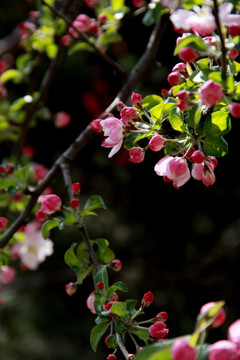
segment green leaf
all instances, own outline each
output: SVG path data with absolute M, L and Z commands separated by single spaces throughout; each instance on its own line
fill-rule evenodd
M 207 118 L 204 124 L 204 127 L 203 132 L 208 135 L 218 137 L 224 135 L 230 131 L 231 129 L 231 121 L 230 117 L 228 113 L 223 111 L 216 111 L 211 114 L 211 116 Z
M 83 267 L 82 266 L 79 270 L 78 272 L 77 270 L 77 282 L 79 285 L 83 283 L 83 281 L 87 276 L 89 273 L 91 271 Z
M 201 119 L 201 110 L 200 106 L 196 104 L 197 105 L 193 105 L 189 110 L 189 114 L 187 122 L 192 128 L 195 128 L 199 123 Z
M 147 107 L 149 111 L 152 107 L 153 107 L 162 103 L 163 103 L 163 98 L 161 96 L 155 95 L 149 95 L 143 98 L 145 99 L 142 100 L 142 104 L 143 108 Z
M 114 301 L 116 302 L 113 302 L 111 309 L 110 309 L 101 313 L 104 315 L 110 315 L 108 314 L 112 313 L 120 317 L 124 317 L 126 315 L 127 307 L 126 303 L 118 301 Z
M 121 35 L 116 31 L 107 31 L 99 36 L 98 41 L 103 45 L 107 45 L 121 41 L 122 39 Z
M 79 266 L 83 263 L 82 262 L 77 256 L 75 252 L 75 248 L 76 244 L 74 244 L 65 252 L 64 259 L 65 263 L 70 267 Z
M 216 82 L 221 84 L 222 82 L 222 77 L 220 73 L 221 72 L 211 72 L 210 74 L 209 72 L 208 79 L 210 79 Z
M 122 333 L 124 331 L 125 327 L 125 325 L 123 321 L 119 319 L 120 320 L 116 321 L 115 326 L 115 331 L 118 333 Z
M 20 82 L 22 78 L 22 73 L 18 70 L 14 69 L 10 69 L 8 70 L 7 70 L 2 74 L 0 78 L 1 80 L 4 84 L 9 81 L 12 80 L 14 82 L 18 83 Z
M 17 184 L 13 179 L 9 178 L 2 178 L 4 179 L 0 179 L 0 190 L 6 189 L 10 187 L 17 187 Z
M 149 338 L 149 330 L 147 329 L 140 328 L 136 329 L 132 330 L 132 331 L 138 338 L 142 340 L 143 340 L 146 344 Z
M 59 226 L 60 222 L 59 220 L 48 220 L 44 222 L 41 229 L 43 238 L 46 239 L 49 232 L 51 230 L 54 228 Z
M 170 111 L 169 115 L 169 119 L 172 126 L 174 130 L 181 132 L 183 132 L 187 130 L 183 120 L 183 116 L 179 108 L 177 107 L 173 107 Z
M 97 347 L 101 338 L 107 330 L 110 325 L 110 323 L 102 323 L 93 327 L 90 334 L 90 343 L 92 348 L 96 353 Z
M 134 145 L 135 147 L 135 140 L 138 138 L 139 134 L 135 133 L 130 133 L 130 134 L 126 136 L 124 144 L 124 147 L 128 150 L 130 150 Z
M 96 288 L 97 283 L 101 281 L 105 284 L 105 289 L 109 288 L 108 287 L 108 275 L 106 266 L 102 266 L 102 267 L 96 274 L 94 278 L 94 285 Z
M 118 291 L 127 292 L 127 290 L 128 290 L 126 286 L 123 282 L 120 281 L 113 284 L 113 285 L 108 288 L 107 293 L 107 298 L 110 299 L 114 293 L 114 292 Z
M 169 113 L 172 107 L 176 106 L 177 99 L 175 102 L 171 103 L 166 103 L 160 104 L 154 107 L 150 110 L 150 112 L 154 120 L 155 119 L 156 121 L 160 121 L 166 117 Z
M 203 148 L 204 152 L 206 155 L 218 157 L 227 155 L 228 150 L 228 145 L 224 138 L 222 137 L 216 137 L 206 136 L 203 143 Z
M 194 36 L 196 35 L 191 35 L 189 36 L 188 36 L 179 41 L 179 42 L 174 51 L 174 55 L 177 55 L 180 50 L 185 47 L 191 47 L 199 51 L 206 51 L 207 47 L 205 43 L 201 38 Z
M 92 52 L 93 51 L 93 47 L 89 44 L 85 42 L 79 42 L 73 45 L 69 48 L 68 55 L 70 56 L 76 53 L 77 52 L 81 51 L 85 51 Z
M 84 206 L 84 208 L 81 213 L 82 216 L 86 216 L 87 215 L 92 214 L 92 210 L 94 210 L 100 208 L 106 209 L 106 206 L 103 200 L 100 196 L 96 195 L 92 195 L 87 201 Z
M 171 353 L 171 347 L 175 339 L 171 339 L 173 340 L 167 340 L 163 342 L 160 342 L 156 344 L 152 345 L 146 347 L 137 354 L 136 359 L 137 360 L 172 360 Z

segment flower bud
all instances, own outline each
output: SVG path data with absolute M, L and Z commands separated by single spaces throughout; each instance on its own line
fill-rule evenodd
M 228 339 L 233 342 L 237 344 L 239 347 L 240 343 L 240 319 L 238 319 L 229 326 L 228 331 Z
M 188 360 L 195 360 L 196 358 L 196 353 L 195 348 L 194 348 L 191 346 L 189 344 L 184 338 L 179 338 L 173 343 L 171 351 L 173 359 L 174 360 L 183 360 L 181 359 Z
M 186 63 L 191 63 L 196 60 L 197 56 L 197 54 L 195 50 L 193 48 L 189 47 L 183 47 L 178 53 L 179 58 Z
M 107 358 L 107 360 L 117 360 L 117 357 L 113 354 L 109 354 Z
M 131 96 L 131 99 L 132 105 L 138 108 L 142 108 L 142 96 L 139 94 L 137 94 L 133 92 Z
M 1 266 L 0 267 L 0 282 L 3 284 L 7 284 L 11 282 L 12 282 L 16 275 L 16 270 L 12 267 L 7 265 L 3 265 Z
M 0 217 L 0 231 L 2 231 L 7 227 L 8 221 L 5 217 Z
M 79 200 L 77 199 L 72 199 L 70 202 L 70 206 L 72 209 L 76 209 L 79 205 Z
M 155 319 L 163 322 L 167 321 L 168 317 L 168 314 L 166 312 L 162 311 L 163 312 L 159 312 L 156 316 Z
M 54 194 L 48 194 L 50 195 L 45 195 L 41 196 L 40 203 L 41 201 L 41 208 L 40 210 L 46 214 L 51 214 L 61 209 L 62 203 L 61 198 Z
M 76 291 L 78 286 L 77 283 L 69 282 L 70 283 L 66 284 L 65 289 L 66 293 L 70 296 L 72 296 Z
M 239 360 L 239 356 L 238 347 L 235 343 L 227 340 L 221 340 L 209 346 L 209 360 L 226 360 L 224 359 L 231 360 Z
M 73 194 L 73 195 L 77 197 L 79 195 L 81 188 L 81 184 L 78 182 L 74 183 L 73 183 L 71 187 Z
M 104 282 L 101 281 L 97 283 L 96 286 L 101 292 L 103 290 L 105 286 Z
M 184 77 L 179 73 L 181 72 L 175 71 L 173 72 L 172 72 L 168 75 L 167 80 L 170 85 L 170 86 L 174 86 L 182 83 L 183 81 L 184 83 Z
M 221 84 L 217 83 L 212 80 L 209 80 L 205 82 L 204 85 L 200 88 L 199 93 L 203 105 L 204 105 L 208 107 L 215 105 L 218 101 L 220 101 L 223 95 L 223 92 Z
M 229 105 L 230 114 L 234 117 L 236 118 L 240 118 L 240 103 L 231 103 L 233 104 Z
M 48 215 L 40 209 L 40 210 L 37 211 L 35 216 L 37 217 L 35 218 L 41 222 L 44 222 L 47 218 L 48 220 Z
M 205 157 L 205 155 L 199 150 L 195 150 L 191 157 L 191 158 L 194 163 L 202 163 L 204 161 Z
M 221 326 L 225 321 L 226 318 L 226 314 L 223 308 L 220 309 L 222 310 L 220 310 L 212 324 L 212 327 L 216 328 L 217 327 Z M 208 311 L 211 307 L 215 306 L 216 303 L 214 302 L 210 302 L 203 305 L 200 310 L 200 314 L 204 314 L 203 313 Z
M 144 149 L 140 147 L 135 147 L 131 148 L 129 152 L 129 157 L 130 155 L 129 161 L 135 163 L 139 163 L 143 162 L 145 154 Z
M 155 151 L 160 151 L 164 146 L 164 144 L 166 140 L 166 139 L 159 134 L 157 134 L 153 136 L 149 142 L 149 146 L 151 150 L 157 152 Z
M 121 271 L 122 267 L 122 261 L 118 259 L 115 259 L 111 261 L 110 264 L 111 269 L 117 272 L 120 271 Z
M 66 127 L 70 124 L 71 120 L 71 116 L 67 113 L 63 111 L 60 111 L 54 115 L 54 123 L 57 128 L 62 128 Z
M 141 304 L 142 307 L 146 307 L 150 306 L 153 302 L 154 300 L 154 296 L 152 292 L 151 291 L 147 291 L 149 292 L 145 293 L 142 299 Z
M 169 331 L 169 330 L 166 325 L 166 324 L 160 321 L 156 321 L 154 324 L 149 327 L 149 332 L 151 336 L 158 339 L 162 339 L 166 337 L 168 335 Z
M 99 133 L 103 131 L 102 127 L 100 123 L 101 123 L 102 119 L 96 119 L 92 121 L 91 120 L 90 125 L 93 131 L 98 132 L 99 132 Z

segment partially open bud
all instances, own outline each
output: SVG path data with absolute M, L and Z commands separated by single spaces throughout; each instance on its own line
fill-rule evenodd
M 72 296 L 76 291 L 78 286 L 77 283 L 69 282 L 70 283 L 66 284 L 65 289 L 66 293 L 70 296 Z
M 116 272 L 121 270 L 122 268 L 122 261 L 118 259 L 115 259 L 110 262 L 110 266 L 112 269 L 112 270 L 116 271 Z

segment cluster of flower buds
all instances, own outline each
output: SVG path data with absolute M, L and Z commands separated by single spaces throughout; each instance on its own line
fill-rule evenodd
M 64 35 L 61 39 L 63 45 L 68 46 L 69 46 L 76 40 L 81 39 L 81 34 L 98 37 L 101 35 L 104 30 L 104 24 L 106 23 L 107 19 L 107 15 L 104 13 L 100 13 L 97 18 L 97 19 L 89 17 L 87 14 L 82 13 L 77 16 L 68 30 L 68 34 Z

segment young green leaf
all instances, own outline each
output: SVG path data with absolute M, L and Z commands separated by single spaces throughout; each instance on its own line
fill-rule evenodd
M 49 232 L 54 228 L 59 226 L 60 222 L 59 220 L 48 220 L 44 222 L 41 229 L 43 238 L 46 239 Z
M 96 195 L 92 195 L 87 201 L 84 206 L 84 208 L 81 213 L 82 216 L 87 216 L 85 215 L 93 214 L 92 211 L 93 210 L 100 208 L 106 209 L 106 206 L 103 200 L 100 196 Z
M 96 353 L 97 347 L 101 338 L 107 330 L 110 325 L 110 323 L 102 323 L 93 327 L 93 329 L 91 330 L 90 339 L 90 343 L 92 348 Z

